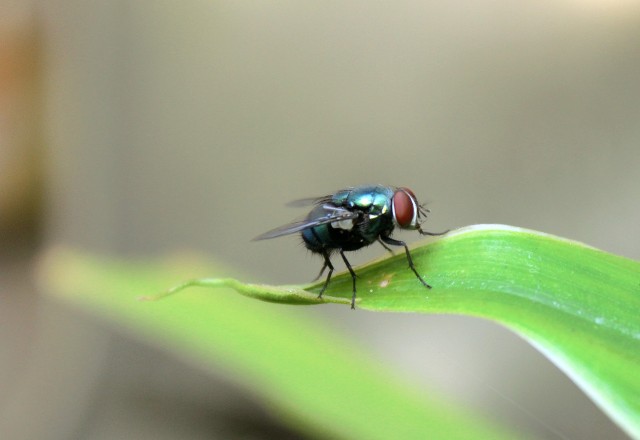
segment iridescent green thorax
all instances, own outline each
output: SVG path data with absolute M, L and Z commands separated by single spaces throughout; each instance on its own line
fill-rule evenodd
M 307 247 L 312 250 L 331 249 L 356 250 L 369 245 L 378 239 L 381 234 L 389 235 L 394 228 L 391 206 L 391 200 L 395 190 L 390 187 L 374 185 L 353 188 L 342 190 L 336 193 L 327 201 L 332 205 L 361 213 L 361 217 L 353 221 L 349 220 L 342 224 L 332 223 L 320 225 L 302 231 L 302 236 Z M 324 208 L 320 205 L 309 214 L 309 219 L 322 215 Z M 348 225 L 353 225 L 350 230 Z
M 391 202 L 395 189 L 390 187 L 377 185 L 352 188 L 340 191 L 334 194 L 331 201 L 338 206 L 342 206 L 346 208 L 356 208 L 364 211 L 370 215 L 380 215 L 385 214 L 391 211 Z

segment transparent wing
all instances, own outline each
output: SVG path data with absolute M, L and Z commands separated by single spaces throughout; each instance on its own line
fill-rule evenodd
M 321 204 L 326 203 L 330 201 L 332 197 L 331 195 L 326 195 L 328 196 L 313 197 L 298 199 L 287 203 L 286 206 L 293 207 L 304 207 L 308 206 Z
M 274 238 L 299 232 L 305 229 L 320 225 L 344 220 L 355 219 L 359 217 L 359 213 L 330 205 L 322 205 L 322 209 L 325 214 L 315 218 L 306 219 L 290 223 L 269 231 L 254 238 L 254 241 Z

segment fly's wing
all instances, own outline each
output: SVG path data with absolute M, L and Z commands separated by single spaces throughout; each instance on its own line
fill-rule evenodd
M 314 205 L 318 205 L 322 204 L 327 203 L 331 200 L 332 196 L 328 194 L 327 196 L 315 197 L 306 198 L 294 200 L 286 204 L 286 206 L 293 207 L 304 207 Z
M 314 218 L 308 218 L 303 220 L 290 223 L 274 229 L 258 236 L 253 239 L 254 241 L 274 238 L 299 232 L 306 229 L 316 226 L 346 220 L 358 218 L 359 214 L 351 211 L 328 204 L 322 205 L 321 206 L 324 212 L 324 215 Z

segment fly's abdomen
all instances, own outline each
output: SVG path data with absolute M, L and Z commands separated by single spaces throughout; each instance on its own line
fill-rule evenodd
M 342 229 L 338 227 L 334 227 L 330 224 L 325 224 L 311 227 L 300 232 L 306 247 L 313 252 L 321 253 L 338 249 L 347 251 L 359 249 L 371 243 L 360 235 L 356 229 L 350 230 Z
M 329 249 L 329 236 L 328 232 L 327 225 L 320 225 L 318 226 L 312 227 L 301 231 L 301 236 L 304 242 L 306 247 L 313 252 L 321 253 L 325 249 Z
M 313 252 L 317 252 L 321 253 L 324 251 L 340 248 L 343 237 L 342 230 L 338 228 L 337 230 L 332 227 L 330 222 L 323 224 L 312 226 L 301 231 L 301 235 L 306 247 Z M 326 217 L 331 211 L 324 205 L 318 205 L 311 211 L 307 217 L 309 221 Z M 338 222 L 336 226 L 344 226 L 348 227 L 347 223 L 352 223 L 352 220 L 343 220 Z

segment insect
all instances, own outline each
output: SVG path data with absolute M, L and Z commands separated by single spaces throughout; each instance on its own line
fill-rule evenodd
M 339 253 L 352 277 L 352 293 L 351 308 L 355 309 L 356 289 L 356 275 L 345 255 L 345 251 L 353 251 L 368 246 L 377 240 L 386 250 L 393 252 L 388 246 L 400 246 L 404 247 L 409 267 L 426 288 L 431 288 L 416 270 L 409 250 L 405 242 L 390 237 L 395 228 L 417 230 L 420 234 L 433 236 L 442 235 L 449 231 L 434 234 L 421 229 L 422 217 L 426 217 L 429 210 L 419 203 L 414 193 L 408 188 L 377 185 L 366 185 L 341 190 L 333 194 L 322 197 L 298 200 L 290 204 L 294 206 L 314 205 L 305 219 L 287 224 L 258 236 L 254 240 L 270 239 L 299 232 L 307 248 L 312 252 L 321 255 L 325 260 L 317 279 L 321 277 L 326 268 L 330 269 L 318 296 L 320 299 L 329 284 L 334 268 L 330 257 L 335 251 Z

